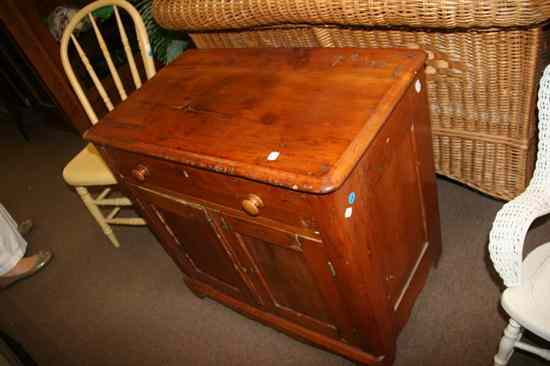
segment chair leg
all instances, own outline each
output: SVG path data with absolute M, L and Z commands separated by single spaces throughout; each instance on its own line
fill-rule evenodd
M 106 236 L 107 236 L 114 246 L 118 248 L 120 245 L 116 237 L 109 224 L 105 221 L 105 217 L 95 203 L 88 190 L 84 187 L 76 187 L 77 191 L 85 205 L 101 228 Z
M 494 366 L 504 366 L 508 364 L 509 360 L 513 353 L 516 342 L 520 339 L 521 335 L 521 327 L 517 322 L 512 319 L 510 319 L 508 324 L 504 331 L 504 335 L 501 339 L 499 345 L 498 351 L 494 358 Z

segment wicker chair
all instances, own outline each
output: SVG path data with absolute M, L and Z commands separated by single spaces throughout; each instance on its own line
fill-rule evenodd
M 85 111 L 92 124 L 98 123 L 98 118 L 75 73 L 68 54 L 69 42 L 72 42 L 97 91 L 101 97 L 108 111 L 113 110 L 114 106 L 110 96 L 99 79 L 74 33 L 75 29 L 84 19 L 88 19 L 92 25 L 96 38 L 121 100 L 125 100 L 127 96 L 127 91 L 116 68 L 101 32 L 92 14 L 95 10 L 108 6 L 113 6 L 119 32 L 129 66 L 133 82 L 136 89 L 141 88 L 142 82 L 118 8 L 124 9 L 130 16 L 134 23 L 145 72 L 146 79 L 153 77 L 156 71 L 151 55 L 149 41 L 145 27 L 138 11 L 128 2 L 121 0 L 99 0 L 88 5 L 75 14 L 65 29 L 61 42 L 60 54 L 63 66 L 69 80 Z M 80 197 L 103 231 L 115 247 L 119 247 L 119 242 L 112 230 L 111 225 L 146 225 L 142 218 L 126 218 L 116 217 L 122 207 L 133 206 L 127 197 L 120 197 L 108 198 L 113 186 L 117 185 L 117 181 L 93 144 L 89 144 L 68 163 L 63 172 L 63 177 L 68 184 L 75 187 Z M 88 189 L 91 185 L 103 188 L 97 197 L 93 198 Z M 104 215 L 100 207 L 113 207 L 109 214 Z
M 535 149 L 535 123 L 534 104 L 537 83 L 547 58 L 550 33 L 543 24 L 550 16 L 550 0 L 485 1 L 465 0 L 412 0 L 408 1 L 392 0 L 353 1 L 349 0 L 248 0 L 154 0 L 153 13 L 159 24 L 167 28 L 187 30 L 198 47 L 398 47 L 423 48 L 429 57 L 426 69 L 432 120 L 434 158 L 438 173 L 450 177 L 495 197 L 511 199 L 524 190 L 532 174 Z
M 537 348 L 520 341 L 522 327 L 550 342 L 550 309 L 547 302 L 550 297 L 550 243 L 543 244 L 528 254 L 522 262 L 522 252 L 524 240 L 531 223 L 537 218 L 550 213 L 550 65 L 545 71 L 540 84 L 538 105 L 539 109 L 539 136 L 538 157 L 533 178 L 525 191 L 513 200 L 504 205 L 497 215 L 490 234 L 489 252 L 495 268 L 508 288 L 502 293 L 501 304 L 505 310 L 511 317 L 494 360 L 496 366 L 506 365 L 515 347 L 532 352 L 550 361 L 550 350 Z

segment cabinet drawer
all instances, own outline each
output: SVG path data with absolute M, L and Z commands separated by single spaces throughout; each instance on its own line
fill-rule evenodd
M 123 179 L 135 185 L 156 189 L 166 190 L 176 194 L 182 194 L 198 198 L 205 201 L 244 212 L 251 217 L 271 219 L 286 224 L 299 227 L 314 232 L 318 231 L 318 226 L 313 217 L 309 194 L 294 191 L 220 173 L 212 172 L 206 170 L 143 155 L 114 149 L 109 148 L 105 149 L 116 169 Z M 257 210 L 255 216 L 246 210 Z

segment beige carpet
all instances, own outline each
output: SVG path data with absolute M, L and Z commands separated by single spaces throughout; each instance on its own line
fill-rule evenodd
M 123 246 L 117 250 L 110 245 L 72 190 L 64 184 L 61 174 L 64 165 L 84 144 L 79 138 L 66 132 L 37 126 L 29 128 L 32 142 L 25 143 L 12 124 L 0 123 L 0 166 L 3 171 L 0 186 L 0 200 L 18 220 L 32 217 L 36 226 L 29 238 L 31 252 L 43 248 L 54 249 L 56 258 L 47 269 L 33 278 L 0 293 L 0 328 L 22 343 L 39 365 L 180 365 L 353 365 L 349 361 L 292 339 L 278 332 L 250 320 L 209 300 L 199 300 L 186 289 L 177 269 L 146 228 L 122 228 L 117 231 Z M 399 338 L 396 366 L 423 365 L 445 366 L 490 364 L 506 318 L 498 308 L 499 284 L 488 262 L 486 242 L 492 219 L 502 203 L 447 180 L 438 181 L 443 235 L 443 255 L 439 267 L 433 271 L 414 309 L 412 317 Z M 550 239 L 550 223 L 540 221 L 530 234 L 529 248 Z M 544 365 L 536 357 L 517 352 L 509 365 Z

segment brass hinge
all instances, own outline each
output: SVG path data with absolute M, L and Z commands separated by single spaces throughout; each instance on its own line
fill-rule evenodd
M 332 277 L 336 277 L 336 272 L 334 267 L 331 261 L 327 261 L 328 267 L 331 273 Z

